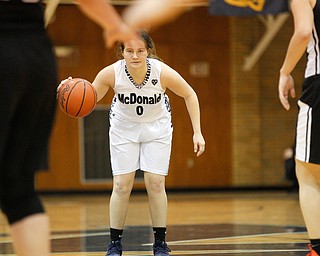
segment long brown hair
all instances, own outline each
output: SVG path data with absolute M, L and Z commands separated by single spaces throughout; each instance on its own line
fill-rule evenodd
M 137 33 L 137 34 L 145 43 L 146 49 L 147 49 L 149 53 L 147 57 L 149 58 L 153 58 L 162 61 L 162 59 L 157 56 L 154 42 L 150 36 L 147 32 L 143 30 L 139 30 Z M 123 52 L 125 47 L 124 42 L 121 41 L 117 44 L 116 49 L 116 54 L 118 58 L 119 59 L 123 59 Z

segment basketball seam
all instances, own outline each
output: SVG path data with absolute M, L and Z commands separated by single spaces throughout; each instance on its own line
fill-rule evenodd
M 70 98 L 72 94 L 72 92 L 75 87 L 80 81 L 77 81 L 77 82 L 73 84 L 72 89 L 70 86 L 70 91 L 67 98 L 65 106 L 66 112 L 69 116 L 73 117 L 74 116 L 70 114 L 68 109 L 69 101 Z M 75 118 L 77 116 L 76 114 Z
M 84 85 L 83 90 L 84 88 L 83 93 L 81 104 L 77 113 L 75 116 L 78 117 L 78 116 L 81 111 L 83 106 L 86 93 L 87 85 L 86 81 L 83 79 L 82 81 Z

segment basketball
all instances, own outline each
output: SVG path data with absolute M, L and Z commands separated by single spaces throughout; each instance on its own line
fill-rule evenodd
M 66 114 L 72 117 L 84 117 L 90 114 L 94 109 L 96 105 L 97 99 L 97 94 L 95 89 L 91 83 L 84 79 L 80 78 L 72 78 L 74 79 L 69 79 L 58 88 L 57 96 L 58 104 L 61 110 Z

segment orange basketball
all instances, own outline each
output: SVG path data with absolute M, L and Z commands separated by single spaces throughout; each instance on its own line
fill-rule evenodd
M 57 94 L 58 103 L 62 111 L 66 114 L 72 117 L 83 117 L 88 115 L 92 112 L 96 105 L 97 99 L 97 94 L 95 89 L 91 83 L 84 79 L 80 78 L 73 78 L 68 80 L 63 84 L 59 88 Z

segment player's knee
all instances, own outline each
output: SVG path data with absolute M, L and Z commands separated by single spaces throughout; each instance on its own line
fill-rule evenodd
M 157 176 L 159 175 L 153 177 L 149 177 L 148 179 L 145 179 L 146 187 L 147 191 L 153 193 L 162 193 L 165 189 L 165 178 L 162 176 Z
M 113 187 L 113 192 L 117 194 L 117 195 L 122 197 L 127 196 L 129 196 L 131 192 L 132 188 L 132 187 L 131 183 L 126 182 L 122 181 L 115 181 Z
M 41 213 L 45 212 L 41 202 L 39 198 L 35 192 L 29 194 L 25 195 L 15 196 L 9 195 L 11 196 L 1 196 L 1 208 L 3 212 L 6 216 L 9 223 L 10 224 L 12 224 L 23 219 L 24 218 L 34 214 Z

